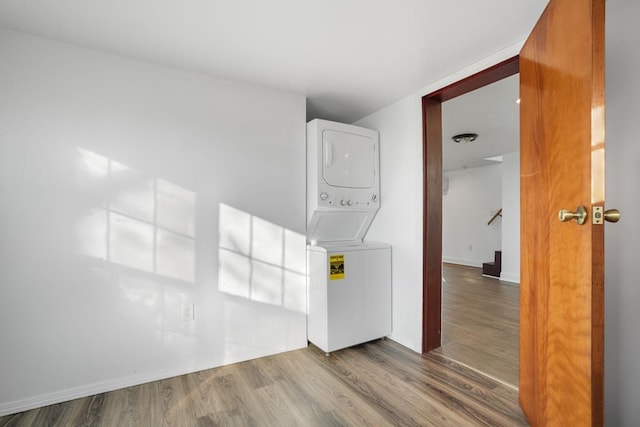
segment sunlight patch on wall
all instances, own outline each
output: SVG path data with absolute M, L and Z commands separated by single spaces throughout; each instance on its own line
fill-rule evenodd
M 91 208 L 86 210 L 85 215 L 77 220 L 77 243 L 79 252 L 92 257 L 104 260 L 107 260 L 107 246 L 105 241 L 108 234 L 107 227 L 107 214 L 104 209 L 96 208 Z
M 156 179 L 156 201 L 157 207 L 156 218 L 156 222 L 158 226 L 186 236 L 195 237 L 195 207 L 196 198 L 194 193 L 183 188 L 177 185 L 161 179 Z
M 155 180 L 145 176 L 141 173 L 115 161 L 109 161 L 109 182 L 111 197 L 109 202 L 110 210 L 124 214 L 144 222 L 153 223 L 154 219 L 155 203 L 154 204 L 155 192 L 154 186 Z
M 154 272 L 154 228 L 151 224 L 110 211 L 106 211 L 109 219 L 108 226 L 108 255 L 107 260 L 122 265 L 149 272 Z
M 77 222 L 77 247 L 82 254 L 142 271 L 192 283 L 195 279 L 195 193 L 162 179 L 149 177 L 140 172 L 121 163 L 82 148 L 77 148 L 77 162 L 76 177 L 78 186 L 95 205 L 85 209 L 85 213 Z
M 221 203 L 219 207 L 219 290 L 229 294 L 303 313 L 306 312 L 306 243 L 305 236 L 225 204 Z

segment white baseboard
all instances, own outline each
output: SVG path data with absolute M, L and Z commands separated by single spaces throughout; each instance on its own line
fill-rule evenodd
M 129 387 L 173 377 L 215 367 L 216 366 L 207 366 L 200 369 L 168 371 L 140 374 L 110 380 L 40 395 L 16 401 L 4 403 L 0 403 L 0 416 L 8 415 L 63 402 Z
M 443 257 L 442 260 L 443 262 L 448 263 L 468 266 L 475 267 L 482 267 L 482 261 L 477 261 L 479 260 L 461 258 L 451 257 Z
M 417 353 L 422 353 L 422 337 L 419 338 L 419 340 L 410 340 L 405 337 L 402 337 L 392 333 L 387 338 L 405 347 Z
M 519 284 L 520 282 L 520 277 L 519 273 L 506 272 L 502 272 L 500 276 L 500 280 L 502 281 L 509 282 L 515 284 Z
M 124 388 L 161 380 L 209 369 L 215 368 L 229 364 L 241 362 L 259 357 L 268 356 L 275 353 L 270 353 L 231 361 L 219 362 L 212 362 L 187 369 L 157 371 L 155 372 L 137 374 L 105 381 L 53 392 L 10 402 L 0 403 L 0 417 L 64 402 Z M 296 347 L 286 351 L 297 349 Z

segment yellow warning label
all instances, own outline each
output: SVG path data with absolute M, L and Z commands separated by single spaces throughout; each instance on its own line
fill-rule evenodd
M 330 255 L 329 262 L 330 260 L 330 270 L 329 275 L 330 280 L 337 280 L 344 279 L 345 275 L 344 262 L 344 255 L 343 254 L 339 255 Z

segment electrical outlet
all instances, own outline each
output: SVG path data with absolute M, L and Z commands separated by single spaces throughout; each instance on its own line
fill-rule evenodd
M 183 304 L 182 309 L 182 320 L 185 321 L 190 321 L 195 319 L 195 303 L 191 303 Z

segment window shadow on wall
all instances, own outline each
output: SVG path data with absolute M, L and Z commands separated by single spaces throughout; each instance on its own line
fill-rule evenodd
M 195 281 L 195 211 L 196 197 L 195 193 L 163 179 L 150 177 L 121 163 L 90 151 L 77 148 L 77 183 L 86 196 L 95 198 L 93 207 L 89 208 L 78 222 L 77 231 L 77 243 L 82 254 L 146 272 L 190 283 Z
M 219 204 L 219 270 L 218 285 L 220 291 L 254 301 L 282 307 L 297 312 L 306 313 L 306 265 L 305 236 L 223 203 Z

